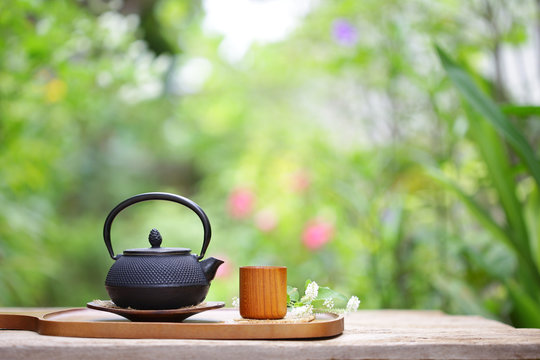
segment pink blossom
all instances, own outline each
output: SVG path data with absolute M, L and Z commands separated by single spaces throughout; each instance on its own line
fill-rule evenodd
M 331 240 L 333 236 L 334 232 L 334 226 L 330 223 L 320 219 L 315 219 L 309 221 L 306 225 L 303 232 L 302 237 L 303 244 L 310 250 L 317 250 L 323 246 Z
M 237 188 L 230 193 L 228 200 L 228 213 L 232 218 L 241 219 L 248 217 L 252 213 L 255 200 L 255 195 L 250 189 L 246 188 Z
M 255 226 L 263 232 L 270 232 L 276 227 L 278 222 L 278 218 L 275 212 L 269 209 L 264 209 L 260 211 L 255 215 Z

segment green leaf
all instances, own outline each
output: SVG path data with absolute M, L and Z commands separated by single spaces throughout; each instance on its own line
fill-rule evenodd
M 533 299 L 523 290 L 519 284 L 514 281 L 508 281 L 506 285 L 510 295 L 514 302 L 514 313 L 519 319 L 520 325 L 524 327 L 540 328 L 540 307 L 538 306 L 538 302 Z
M 460 187 L 439 170 L 434 168 L 426 168 L 426 173 L 455 194 L 461 200 L 478 222 L 482 224 L 492 235 L 500 240 L 513 250 L 517 251 L 517 249 L 511 240 L 510 235 L 505 229 L 495 222 L 488 212 L 479 205 L 472 196 L 470 196 L 463 191 Z
M 530 294 L 534 294 L 538 292 L 538 271 L 530 252 L 523 252 L 523 246 L 519 242 L 515 242 L 508 230 L 497 224 L 487 212 L 470 196 L 465 193 L 459 186 L 449 179 L 438 169 L 426 168 L 426 173 L 453 192 L 458 196 L 471 213 L 494 237 L 498 239 L 515 252 L 519 262 L 519 266 L 523 268 L 523 271 L 527 272 L 522 278 Z
M 311 305 L 312 305 L 314 309 L 318 309 L 325 308 L 324 303 L 327 300 L 321 299 L 316 299 L 312 301 L 311 300 Z
M 307 279 L 305 282 L 305 285 L 304 290 L 306 290 L 308 286 L 312 281 L 311 279 Z M 305 291 L 304 292 L 305 294 Z
M 463 248 L 464 253 L 470 260 L 472 264 L 474 264 L 489 275 L 489 276 L 498 281 L 503 282 L 515 271 L 516 262 L 515 257 L 508 256 L 508 252 L 504 248 L 495 246 L 499 244 L 493 242 L 490 244 L 485 244 L 479 248 L 471 246 Z
M 509 43 L 513 45 L 517 45 L 525 43 L 528 39 L 527 30 L 526 26 L 522 23 L 514 23 L 511 27 L 503 36 L 503 41 Z
M 288 303 L 293 302 L 297 302 L 300 298 L 300 296 L 297 288 L 288 285 L 287 287 L 287 291 L 288 299 L 287 301 Z
M 540 268 L 540 223 L 538 220 L 538 214 L 540 214 L 540 189 L 536 188 L 530 195 L 528 200 L 525 205 L 524 215 L 527 221 L 526 221 L 529 228 L 529 232 L 531 248 L 535 262 L 537 267 Z
M 440 47 L 436 46 L 436 50 L 443 66 L 449 77 L 466 101 L 491 124 L 494 126 L 498 133 L 507 140 L 526 165 L 539 187 L 540 185 L 540 163 L 531 147 L 522 134 L 509 120 L 502 112 L 495 102 L 479 89 L 469 74 L 460 66 L 453 61 Z
M 533 116 L 540 116 L 540 106 L 524 105 L 505 104 L 501 106 L 502 112 L 507 115 L 511 115 L 523 117 Z
M 477 146 L 490 174 L 490 178 L 497 193 L 505 214 L 507 222 L 510 228 L 509 235 L 510 240 L 522 255 L 528 256 L 530 252 L 527 229 L 523 215 L 523 206 L 517 199 L 515 190 L 516 184 L 512 172 L 509 159 L 502 142 L 496 132 L 490 124 L 478 118 L 477 113 L 472 110 L 466 103 L 465 108 L 469 121 L 469 135 Z
M 328 287 L 319 287 L 318 295 L 316 299 L 311 304 L 315 306 L 315 301 L 322 301 L 321 306 L 324 301 L 330 299 L 334 302 L 334 308 L 345 308 L 349 299 L 344 295 L 333 290 Z

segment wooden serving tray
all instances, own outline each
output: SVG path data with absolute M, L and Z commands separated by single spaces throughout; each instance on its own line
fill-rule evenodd
M 225 308 L 209 311 L 195 315 L 180 323 L 156 322 L 131 322 L 116 314 L 85 308 L 76 308 L 39 315 L 19 313 L 5 314 L 0 314 L 0 329 L 21 330 L 27 330 L 36 332 L 42 335 L 95 338 L 158 339 L 299 339 L 332 337 L 341 334 L 344 329 L 344 320 L 342 315 L 326 314 L 317 314 L 316 319 L 310 322 L 296 323 L 290 323 L 275 321 L 234 321 L 241 318 L 238 310 Z

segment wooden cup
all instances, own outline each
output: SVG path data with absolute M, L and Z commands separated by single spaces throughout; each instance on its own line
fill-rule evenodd
M 248 266 L 244 267 L 240 267 L 240 313 L 243 318 L 254 319 L 281 319 L 286 315 L 287 309 L 287 268 L 282 266 Z

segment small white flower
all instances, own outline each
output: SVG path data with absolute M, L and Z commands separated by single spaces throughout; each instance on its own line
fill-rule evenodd
M 348 312 L 352 312 L 357 310 L 359 306 L 360 302 L 360 301 L 357 296 L 352 296 L 349 300 L 346 306 L 346 311 Z
M 311 282 L 307 287 L 305 291 L 305 296 L 307 301 L 312 301 L 316 299 L 318 295 L 318 291 L 319 287 L 317 283 L 315 282 Z
M 304 306 L 292 308 L 291 315 L 293 318 L 301 318 L 305 317 L 310 316 L 313 314 L 313 306 L 311 305 L 304 305 Z
M 334 301 L 331 299 L 326 299 L 323 304 L 323 306 L 327 308 L 328 309 L 332 309 L 334 306 Z
M 238 297 L 233 297 L 232 300 L 232 305 L 234 308 L 238 308 L 240 305 L 240 301 Z

